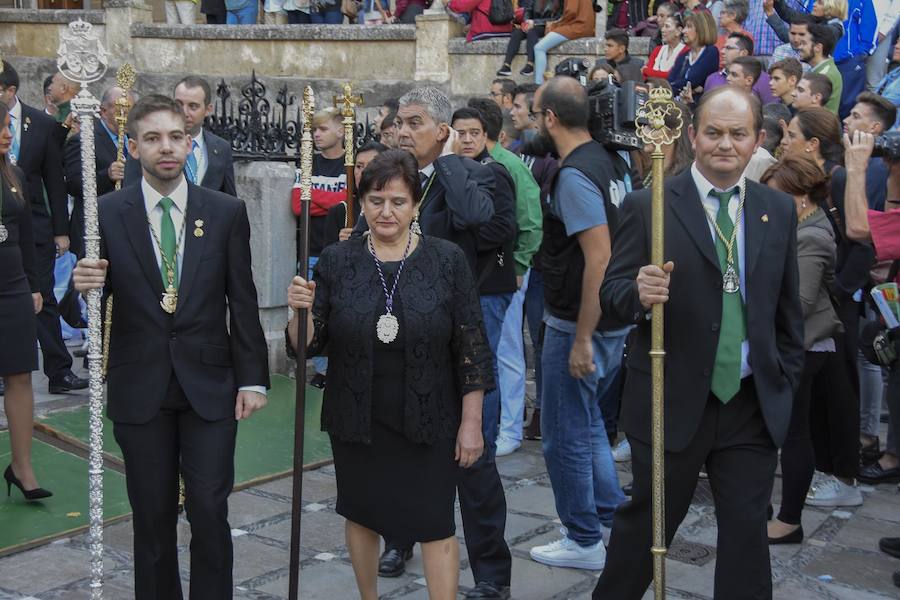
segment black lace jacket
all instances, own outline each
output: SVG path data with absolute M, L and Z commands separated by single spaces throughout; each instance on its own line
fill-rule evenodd
M 426 443 L 455 437 L 460 423 L 462 396 L 470 392 L 494 388 L 492 357 L 486 338 L 477 290 L 464 254 L 454 243 L 424 235 L 406 263 L 396 293 L 400 295 L 405 339 L 405 388 L 396 392 L 405 395 L 404 435 L 413 442 Z M 313 272 L 317 285 L 313 313 L 315 330 L 308 355 L 325 354 L 330 358 L 322 414 L 322 428 L 342 441 L 371 442 L 373 357 L 378 341 L 374 332 L 379 309 L 383 304 L 383 290 L 365 238 L 358 238 L 326 247 Z

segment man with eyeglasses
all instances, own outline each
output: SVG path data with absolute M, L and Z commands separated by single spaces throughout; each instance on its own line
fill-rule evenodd
M 728 83 L 727 75 L 729 67 L 736 58 L 744 56 L 753 56 L 754 42 L 745 34 L 738 32 L 729 35 L 722 50 L 724 65 L 723 69 L 710 75 L 707 79 L 704 88 L 707 92 Z M 772 93 L 769 83 L 770 77 L 766 71 L 762 71 L 759 77 L 753 85 L 752 91 L 760 100 L 763 105 L 779 101 Z
M 512 79 L 500 78 L 493 81 L 489 93 L 490 98 L 503 110 L 511 110 L 513 107 L 514 92 L 516 88 L 516 84 Z

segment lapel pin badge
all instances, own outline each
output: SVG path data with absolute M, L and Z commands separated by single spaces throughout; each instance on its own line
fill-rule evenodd
M 30 117 L 25 116 L 23 129 L 24 131 L 28 131 L 31 121 Z
M 197 219 L 194 224 L 195 224 L 195 229 L 193 233 L 195 237 L 199 238 L 204 235 L 204 231 L 202 228 L 204 224 L 204 221 L 200 219 Z
M 767 214 L 763 214 L 761 217 L 761 221 L 765 223 L 767 223 L 769 219 Z

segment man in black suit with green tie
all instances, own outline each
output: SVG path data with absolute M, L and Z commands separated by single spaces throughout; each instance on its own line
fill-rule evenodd
M 665 496 L 666 542 L 668 546 L 690 505 L 700 469 L 705 466 L 713 494 L 719 531 L 714 592 L 716 600 L 766 600 L 773 597 L 766 525 L 778 447 L 784 442 L 804 356 L 796 240 L 797 216 L 792 197 L 743 178 L 747 164 L 764 137 L 760 102 L 746 91 L 727 86 L 704 95 L 688 130 L 697 158 L 691 167 L 665 181 L 665 266 L 650 265 L 651 225 L 649 189 L 627 195 L 624 201 L 609 266 L 600 294 L 603 313 L 637 325 L 628 354 L 628 368 L 623 395 L 621 422 L 631 444 L 634 479 L 632 500 L 619 507 L 615 516 L 606 564 L 593 595 L 595 599 L 640 600 L 651 581 L 651 442 L 650 307 L 665 302 Z
M 177 508 L 179 471 L 185 482 L 185 507 L 191 526 L 191 600 L 229 600 L 232 596 L 232 546 L 226 503 L 233 486 L 235 441 L 238 422 L 265 405 L 268 383 L 267 347 L 259 320 L 256 290 L 252 278 L 248 219 L 245 204 L 234 197 L 190 184 L 182 173 L 190 144 L 180 107 L 170 98 L 153 94 L 138 101 L 129 113 L 129 155 L 143 167 L 142 180 L 99 199 L 102 261 L 80 260 L 73 277 L 78 291 L 101 288 L 114 297 L 108 369 L 108 413 L 125 460 L 127 490 L 134 514 L 135 591 L 137 600 L 180 600 L 182 596 L 177 553 Z

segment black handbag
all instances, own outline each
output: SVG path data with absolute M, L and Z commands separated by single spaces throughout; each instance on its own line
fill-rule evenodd
M 885 367 L 891 366 L 897 359 L 898 355 L 896 342 L 900 339 L 900 327 L 890 329 L 885 326 L 880 316 L 873 320 L 867 320 L 862 327 L 859 336 L 858 344 L 861 351 L 867 360 L 871 363 Z M 895 260 L 891 265 L 886 281 L 894 281 L 900 269 L 900 260 Z M 878 314 L 877 306 L 875 313 Z

